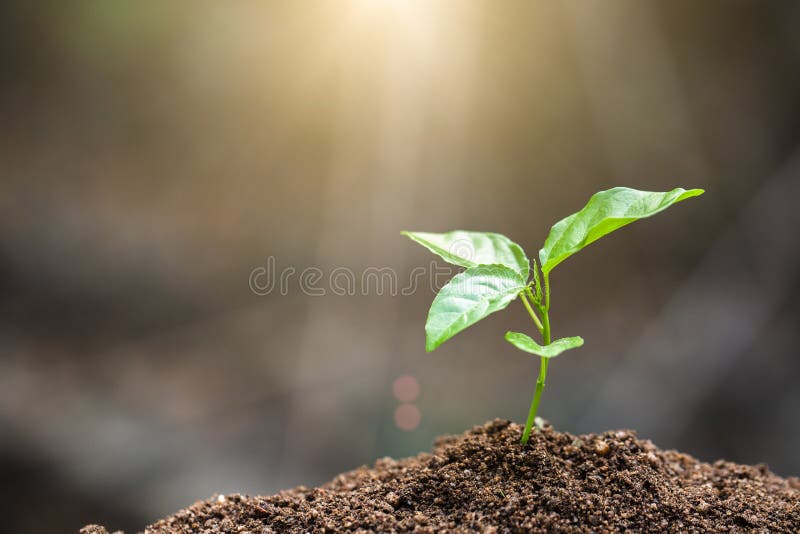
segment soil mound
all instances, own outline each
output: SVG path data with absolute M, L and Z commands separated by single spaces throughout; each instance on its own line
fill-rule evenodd
M 746 466 L 723 461 L 707 464 L 681 452 L 660 450 L 647 440 L 639 440 L 633 431 L 617 431 L 596 435 L 575 436 L 557 431 L 548 426 L 533 435 L 527 447 L 520 447 L 521 426 L 498 420 L 459 435 L 438 439 L 432 453 L 402 460 L 381 459 L 371 468 L 365 467 L 340 475 L 320 488 L 300 487 L 271 496 L 249 497 L 239 495 L 223 496 L 198 503 L 148 527 L 146 534 L 178 533 L 367 532 L 566 532 L 641 531 L 706 532 L 739 531 L 800 532 L 800 480 L 779 478 L 763 466 Z

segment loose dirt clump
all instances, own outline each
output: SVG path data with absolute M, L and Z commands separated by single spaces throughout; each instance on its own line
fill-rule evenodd
M 253 497 L 230 495 L 199 502 L 146 528 L 146 534 L 187 533 L 380 532 L 574 532 L 637 531 L 708 532 L 739 531 L 800 532 L 800 480 L 779 478 L 762 465 L 748 466 L 721 461 L 709 465 L 677 451 L 662 451 L 630 430 L 578 436 L 558 432 L 548 426 L 533 435 L 527 447 L 520 446 L 521 426 L 497 420 L 460 435 L 438 439 L 432 453 L 397 461 L 385 457 L 372 468 L 365 467 L 343 474 L 319 488 L 300 487 L 271 496 Z

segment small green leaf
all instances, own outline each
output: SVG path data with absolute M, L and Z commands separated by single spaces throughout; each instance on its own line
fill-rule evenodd
M 470 268 L 454 277 L 436 296 L 431 306 L 426 323 L 426 349 L 429 353 L 458 333 L 492 313 L 503 309 L 518 296 L 519 292 L 525 289 L 526 281 L 515 270 L 503 265 L 478 265 Z
M 505 339 L 520 350 L 546 358 L 553 358 L 559 355 L 564 351 L 579 347 L 584 344 L 584 340 L 578 336 L 558 339 L 545 346 L 540 345 L 528 336 L 522 333 L 508 331 L 505 335 Z
M 545 276 L 558 264 L 598 239 L 619 228 L 637 220 L 651 216 L 682 200 L 703 194 L 705 190 L 699 189 L 684 190 L 680 187 L 668 192 L 651 192 L 622 187 L 599 192 L 592 196 L 584 208 L 560 221 L 553 226 L 539 255 L 542 270 Z
M 474 232 L 457 230 L 445 233 L 409 232 L 400 232 L 438 255 L 446 261 L 459 266 L 468 268 L 480 265 L 503 265 L 514 270 L 527 281 L 529 270 L 529 260 L 520 246 L 501 234 L 484 232 Z

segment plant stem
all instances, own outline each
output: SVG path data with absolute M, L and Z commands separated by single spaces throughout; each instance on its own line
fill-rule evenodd
M 540 357 L 540 369 L 538 378 L 536 384 L 536 388 L 521 441 L 522 446 L 528 443 L 533 426 L 535 422 L 536 415 L 545 383 L 548 362 L 548 358 Z
M 535 391 L 521 441 L 522 446 L 528 443 L 535 420 L 545 383 L 548 364 L 549 360 L 541 356 L 539 375 L 537 379 Z M 547 275 L 544 276 L 545 297 L 545 301 L 544 305 L 540 306 L 539 310 L 542 315 L 542 325 L 540 329 L 542 336 L 544 345 L 549 345 L 551 342 L 551 338 L 549 318 L 548 314 L 550 301 L 549 281 Z M 523 296 L 523 303 L 525 301 Z
M 549 274 L 544 274 L 543 277 L 544 281 L 545 299 L 544 306 L 546 311 L 549 311 L 550 307 L 550 293 L 549 278 Z M 549 345 L 549 340 L 545 343 Z
M 526 292 L 529 291 L 526 287 L 526 290 L 520 293 L 522 302 L 532 319 L 536 326 L 539 331 L 543 334 L 544 328 L 538 317 L 532 307 L 526 296 Z

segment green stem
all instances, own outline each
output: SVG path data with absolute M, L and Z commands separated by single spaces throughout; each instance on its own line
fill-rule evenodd
M 536 384 L 536 388 L 521 441 L 522 446 L 528 443 L 535 420 L 545 383 L 548 362 L 548 358 L 540 357 L 540 369 L 538 378 Z
M 549 277 L 549 273 L 545 273 L 543 276 L 544 281 L 545 299 L 544 306 L 546 311 L 549 311 L 550 307 L 550 294 Z M 545 343 L 549 345 L 549 341 Z
M 548 346 L 551 342 L 550 326 L 549 317 L 548 307 L 542 307 L 541 309 L 543 326 L 542 331 L 543 344 Z
M 526 292 L 530 290 L 526 288 L 526 290 L 520 293 L 521 299 L 525 307 L 532 319 L 538 330 L 543 334 L 544 328 L 538 317 L 532 307 L 527 297 L 526 296 Z
M 541 357 L 539 375 L 537 379 L 535 393 L 531 405 L 521 441 L 522 446 L 528 443 L 535 420 L 545 383 L 549 359 Z M 544 305 L 539 307 L 542 317 L 542 322 L 541 331 L 544 345 L 549 345 L 551 341 L 549 314 L 548 315 L 550 300 L 549 282 L 547 274 L 544 277 L 545 297 L 545 301 Z

